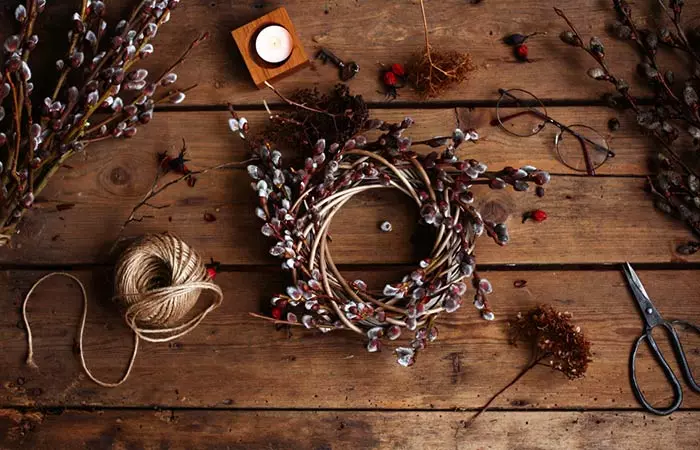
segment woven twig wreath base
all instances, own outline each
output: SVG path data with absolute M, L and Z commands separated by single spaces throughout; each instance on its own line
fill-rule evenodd
M 272 299 L 272 316 L 280 322 L 299 324 L 325 332 L 338 329 L 351 330 L 364 336 L 370 352 L 379 351 L 383 339 L 396 340 L 407 330 L 411 333 L 410 346 L 396 348 L 398 360 L 404 367 L 414 363 L 416 352 L 438 337 L 435 318 L 442 312 L 450 313 L 459 309 L 468 290 L 467 281 L 471 280 L 475 306 L 488 321 L 495 317 L 486 298 L 491 292 L 491 284 L 476 273 L 473 254 L 476 238 L 486 232 L 501 246 L 509 240 L 505 224 L 485 221 L 473 206 L 474 196 L 470 189 L 475 184 L 486 184 L 495 189 L 503 189 L 509 185 L 519 191 L 527 190 L 531 182 L 541 186 L 549 181 L 549 174 L 529 166 L 517 169 L 509 167 L 497 172 L 489 172 L 484 164 L 474 160 L 460 160 L 454 155 L 461 144 L 479 139 L 477 132 L 456 130 L 451 137 L 441 137 L 415 143 L 444 148 L 441 153 L 419 154 L 411 150 L 411 140 L 402 134 L 414 122 L 408 118 L 397 125 L 374 120 L 367 122 L 367 129 L 377 128 L 385 133 L 372 143 L 359 135 L 343 144 L 319 141 L 301 170 L 283 166 L 281 153 L 265 144 L 257 150 L 258 162 L 247 167 L 260 201 L 256 214 L 263 222 L 262 233 L 276 241 L 269 253 L 283 260 L 282 268 L 291 271 L 294 282 L 284 293 Z M 437 237 L 430 257 L 421 261 L 411 273 L 385 286 L 382 292 L 370 292 L 362 280 L 347 281 L 337 269 L 328 246 L 328 230 L 334 217 L 342 207 L 356 195 L 376 189 L 396 189 L 411 198 L 420 212 L 421 223 L 435 227 Z

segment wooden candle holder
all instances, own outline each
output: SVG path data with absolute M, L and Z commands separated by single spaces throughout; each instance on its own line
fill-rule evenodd
M 256 86 L 260 89 L 264 86 L 265 81 L 273 81 L 309 65 L 309 60 L 307 55 L 285 8 L 281 7 L 265 15 L 236 29 L 231 33 L 241 53 L 247 68 Z M 292 36 L 293 46 L 291 54 L 288 59 L 279 64 L 268 63 L 260 58 L 255 51 L 255 39 L 259 31 L 270 25 L 279 25 L 285 28 Z

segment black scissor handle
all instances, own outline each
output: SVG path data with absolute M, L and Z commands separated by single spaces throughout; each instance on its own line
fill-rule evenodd
M 682 403 L 683 397 L 682 389 L 679 381 L 661 352 L 652 335 L 649 329 L 637 339 L 633 347 L 630 359 L 631 383 L 634 394 L 647 411 L 659 415 L 666 415 L 670 414 L 678 409 Z M 641 342 L 646 339 L 655 358 L 662 368 L 667 379 L 672 385 L 674 393 L 673 403 L 669 407 L 661 409 L 655 407 L 648 402 L 640 388 L 637 380 L 635 363 L 638 350 Z M 665 322 L 661 324 L 669 331 L 674 349 L 680 344 L 677 334 L 670 323 Z
M 700 393 L 700 387 L 695 379 L 692 371 L 687 361 L 687 359 L 680 340 L 674 327 L 672 325 L 672 344 L 685 378 L 687 383 L 689 384 L 694 391 Z M 693 330 L 700 335 L 700 327 L 682 320 L 673 320 L 670 325 L 681 324 Z

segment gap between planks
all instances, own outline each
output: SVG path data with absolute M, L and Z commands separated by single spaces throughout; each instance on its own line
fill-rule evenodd
M 550 271 L 621 271 L 620 265 L 625 261 L 606 263 L 572 263 L 532 264 L 528 263 L 498 264 L 477 264 L 479 272 L 499 272 L 520 271 L 527 272 Z M 113 263 L 98 262 L 94 263 L 66 264 L 0 264 L 0 271 L 75 271 L 114 267 Z M 634 264 L 635 268 L 642 270 L 665 270 L 669 271 L 684 270 L 700 270 L 700 262 L 639 262 Z M 279 264 L 221 264 L 218 269 L 218 273 L 259 272 L 279 272 Z M 413 263 L 401 264 L 375 264 L 337 264 L 338 269 L 342 271 L 355 271 L 359 270 L 374 271 L 391 271 L 411 269 L 415 267 Z
M 33 412 L 39 412 L 47 414 L 61 414 L 65 412 L 84 412 L 93 413 L 103 411 L 156 411 L 227 412 L 303 412 L 326 413 L 344 413 L 348 412 L 369 413 L 447 413 L 476 412 L 480 411 L 482 407 L 448 408 L 361 408 L 295 407 L 238 407 L 234 406 L 198 407 L 177 406 L 152 404 L 148 405 L 124 405 L 126 406 L 71 404 L 43 404 L 39 406 L 29 406 L 14 404 L 0 404 L 0 409 L 11 409 L 22 413 Z M 626 408 L 622 407 L 600 408 L 565 407 L 524 407 L 518 408 L 497 406 L 488 408 L 487 412 L 520 413 L 542 413 L 555 412 L 559 413 L 574 412 L 599 413 L 647 413 L 644 408 Z M 677 412 L 696 413 L 700 412 L 700 408 L 694 407 L 680 407 Z
M 465 99 L 461 100 L 437 100 L 426 102 L 419 101 L 395 102 L 367 102 L 368 108 L 378 110 L 391 109 L 427 109 L 472 108 L 495 108 L 498 100 L 476 100 Z M 154 110 L 166 112 L 211 112 L 228 111 L 229 104 L 215 104 L 189 105 L 157 105 Z M 606 107 L 607 103 L 603 100 L 557 99 L 539 99 L 547 107 Z M 261 100 L 259 104 L 230 104 L 237 111 L 264 111 L 265 107 Z M 272 109 L 295 109 L 293 107 L 281 102 L 271 101 L 267 105 Z M 641 106 L 648 106 L 654 104 L 654 98 L 639 98 L 637 104 Z M 610 108 L 613 112 L 618 110 Z

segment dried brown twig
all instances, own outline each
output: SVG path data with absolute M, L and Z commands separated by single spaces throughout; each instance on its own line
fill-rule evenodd
M 178 171 L 179 176 L 163 184 L 159 184 L 163 177 L 171 171 L 164 164 L 160 164 L 156 175 L 150 189 L 138 203 L 132 209 L 129 216 L 119 229 L 118 238 L 128 225 L 133 222 L 140 222 L 147 218 L 154 218 L 150 215 L 136 215 L 144 207 L 155 209 L 164 209 L 171 206 L 167 204 L 163 205 L 155 205 L 151 203 L 153 199 L 172 186 L 179 183 L 184 182 L 188 183 L 196 177 L 210 172 L 249 164 L 253 159 L 248 160 L 222 163 L 218 165 L 198 170 L 189 170 L 183 165 L 183 169 Z M 188 149 L 183 139 L 183 145 L 178 158 L 182 158 Z
M 327 94 L 322 94 L 316 89 L 299 89 L 289 97 L 284 96 L 271 85 L 268 86 L 280 99 L 293 108 L 273 113 L 268 108 L 269 121 L 260 136 L 253 137 L 252 142 L 269 141 L 286 148 L 311 150 L 317 141 L 322 138 L 340 142 L 349 139 L 360 131 L 369 117 L 369 110 L 361 95 L 351 95 L 348 86 L 339 84 Z

